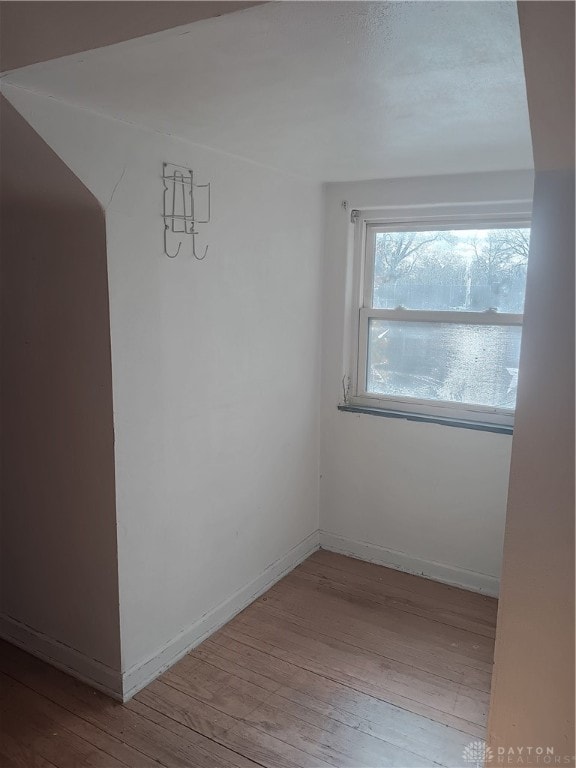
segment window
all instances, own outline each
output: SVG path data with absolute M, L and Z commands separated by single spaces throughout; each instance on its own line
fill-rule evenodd
M 360 263 L 358 268 L 357 345 L 355 351 L 355 374 L 350 402 L 354 405 L 462 421 L 512 425 L 516 396 L 530 230 L 528 218 L 438 219 L 392 223 L 357 215 L 356 243 Z

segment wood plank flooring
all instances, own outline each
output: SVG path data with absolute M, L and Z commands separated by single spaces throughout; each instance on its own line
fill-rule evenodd
M 1 768 L 70 768 L 77 766 L 163 768 L 354 768 L 463 766 L 462 750 L 470 742 L 484 736 L 489 696 L 497 602 L 493 599 L 320 550 L 239 615 L 123 706 L 6 643 L 0 643 Z

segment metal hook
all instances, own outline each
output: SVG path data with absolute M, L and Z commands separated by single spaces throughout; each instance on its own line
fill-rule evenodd
M 202 260 L 206 257 L 209 246 L 207 245 L 205 249 L 204 253 L 202 256 L 198 256 L 196 252 L 195 241 L 195 237 L 196 233 L 192 231 L 192 253 L 196 260 Z
M 168 251 L 167 238 L 167 232 L 169 228 L 165 223 L 164 232 L 164 249 L 165 255 L 169 258 L 175 258 L 178 256 L 182 243 L 182 241 L 179 242 L 178 247 L 175 254 L 170 255 Z

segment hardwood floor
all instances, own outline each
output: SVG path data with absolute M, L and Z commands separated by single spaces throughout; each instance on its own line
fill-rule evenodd
M 251 767 L 284 768 L 353 768 L 463 766 L 462 750 L 468 743 L 484 735 L 489 695 L 497 604 L 496 600 L 320 550 L 126 705 L 119 704 L 10 645 L 1 643 L 0 665 L 2 710 L 0 756 L 1 768 L 67 768 L 71 766 L 197 768 Z

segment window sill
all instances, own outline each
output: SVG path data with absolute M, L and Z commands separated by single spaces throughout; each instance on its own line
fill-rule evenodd
M 455 418 L 449 418 L 383 409 L 352 405 L 338 405 L 338 410 L 346 412 L 398 419 L 404 419 L 410 421 L 437 424 L 450 427 L 462 428 L 508 435 L 513 435 L 513 427 L 507 425 L 468 421 Z

